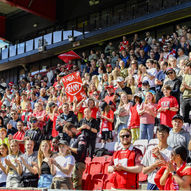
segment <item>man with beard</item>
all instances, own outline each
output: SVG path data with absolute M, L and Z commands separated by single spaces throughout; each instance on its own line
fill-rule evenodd
M 70 147 L 69 147 L 74 157 L 76 162 L 74 167 L 73 174 L 73 178 L 72 176 L 73 181 L 73 185 L 74 189 L 78 190 L 82 190 L 82 176 L 85 169 L 85 161 L 87 149 L 87 143 L 86 138 L 82 132 L 78 137 L 79 132 L 76 128 L 72 123 L 69 122 L 64 125 L 64 129 L 63 129 L 66 134 L 72 138 L 74 139 L 72 140 L 71 141 Z
M 142 168 L 141 162 L 142 158 L 142 154 L 140 150 L 134 147 L 131 143 L 132 137 L 131 132 L 129 129 L 125 128 L 121 130 L 119 134 L 121 143 L 122 145 L 122 149 L 114 153 L 109 167 L 108 168 L 108 172 L 112 174 L 110 178 L 110 182 L 114 185 L 111 186 L 115 189 L 138 189 L 139 184 L 138 183 L 139 179 L 138 178 L 138 174 L 141 172 Z

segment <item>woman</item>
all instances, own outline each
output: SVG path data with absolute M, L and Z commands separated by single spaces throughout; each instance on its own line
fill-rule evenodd
M 7 178 L 6 185 L 7 188 L 16 188 L 21 187 L 21 181 L 22 165 L 20 161 L 18 160 L 20 155 L 19 149 L 19 145 L 17 141 L 15 140 L 11 140 L 10 143 L 10 151 L 8 157 L 7 155 L 7 159 L 5 159 L 6 169 Z
M 157 105 L 155 103 L 155 99 L 154 95 L 150 92 L 148 92 L 146 93 L 145 102 L 141 104 L 140 108 L 138 109 L 138 113 L 140 116 L 140 139 L 146 139 L 150 140 L 153 139 L 153 134 L 154 128 L 155 118 L 157 114 Z
M 4 121 L 2 117 L 0 115 L 0 128 L 5 128 Z
M 0 144 L 0 187 L 6 187 L 6 181 L 7 177 L 6 172 L 6 167 L 5 160 L 8 154 L 8 148 L 6 144 L 2 144 L 1 146 Z
M 113 127 L 114 117 L 114 113 L 112 109 L 110 108 L 110 104 L 109 106 L 105 101 L 101 107 L 102 112 L 101 117 L 101 126 L 100 130 L 101 134 L 101 139 L 104 144 L 106 141 L 111 142 L 113 139 L 112 133 Z
M 50 188 L 52 181 L 53 176 L 52 176 L 54 165 L 50 162 L 52 154 L 51 149 L 51 145 L 49 141 L 45 140 L 43 140 L 40 145 L 38 153 L 38 168 L 40 177 L 38 183 L 38 188 Z
M 73 187 L 71 179 L 72 170 L 73 170 L 75 164 L 75 160 L 73 156 L 71 155 L 67 141 L 61 140 L 60 141 L 58 144 L 59 148 L 59 152 L 57 156 L 53 159 L 51 160 L 52 164 L 54 164 L 55 167 L 53 171 L 54 177 L 53 179 L 51 188 L 54 189 L 63 189 L 67 190 L 69 189 L 73 189 Z
M 166 163 L 168 164 L 167 165 L 161 168 L 157 173 L 155 177 L 155 182 L 157 186 L 160 190 L 191 190 L 191 167 L 186 162 L 187 154 L 187 150 L 185 147 L 181 146 L 178 146 L 174 148 L 171 155 L 171 161 Z
M 115 130 L 116 130 L 118 135 L 121 130 L 121 129 L 126 128 L 127 128 L 127 126 L 130 114 L 131 103 L 128 100 L 127 94 L 125 92 L 121 94 L 121 96 L 120 103 L 118 108 L 114 113 L 116 116 L 116 121 Z M 119 141 L 119 137 L 118 136 L 118 141 Z

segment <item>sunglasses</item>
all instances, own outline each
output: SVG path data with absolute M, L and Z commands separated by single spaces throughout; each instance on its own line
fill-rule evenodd
M 11 115 L 16 115 L 16 113 L 11 113 Z
M 169 72 L 169 73 L 166 74 L 168 75 L 173 74 L 173 72 Z
M 122 135 L 119 137 L 124 138 L 129 138 L 130 136 L 130 134 L 124 134 L 126 135 Z

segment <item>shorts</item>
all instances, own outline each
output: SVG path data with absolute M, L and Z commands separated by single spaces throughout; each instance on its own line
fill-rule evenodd
M 107 141 L 108 139 L 112 140 L 113 139 L 112 132 L 113 131 L 104 131 L 103 130 L 101 139 Z

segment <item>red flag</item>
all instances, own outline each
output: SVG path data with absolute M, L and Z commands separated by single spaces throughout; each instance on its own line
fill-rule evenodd
M 58 58 L 59 58 L 65 62 L 66 63 L 67 63 L 71 60 L 77 59 L 81 59 L 81 57 L 73 51 L 70 51 L 59 55 Z
M 65 91 L 67 95 L 69 100 L 72 102 L 75 96 L 78 99 L 76 100 L 81 100 L 85 97 L 86 97 L 85 91 L 84 90 L 82 86 L 83 85 L 82 82 L 80 75 L 80 72 L 77 72 L 73 73 L 63 77 L 62 80 L 62 82 L 65 88 Z

